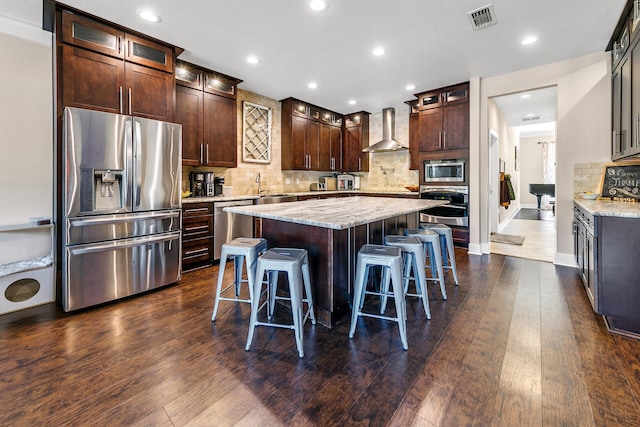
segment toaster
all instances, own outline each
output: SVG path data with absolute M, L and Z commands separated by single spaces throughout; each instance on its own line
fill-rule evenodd
M 326 187 L 324 183 L 311 183 L 310 187 L 310 191 L 325 191 L 326 189 Z

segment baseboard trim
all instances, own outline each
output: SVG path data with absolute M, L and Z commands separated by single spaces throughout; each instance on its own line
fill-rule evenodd
M 487 251 L 488 252 L 483 252 L 483 247 L 482 245 L 470 243 L 468 246 L 468 253 L 471 254 L 477 255 L 481 255 L 485 253 L 490 253 Z
M 560 253 L 556 253 L 554 261 L 554 264 L 563 266 L 572 267 L 574 268 L 577 267 L 575 259 L 573 254 Z

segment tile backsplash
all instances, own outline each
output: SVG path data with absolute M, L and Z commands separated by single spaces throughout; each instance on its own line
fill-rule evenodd
M 274 194 L 286 192 L 309 191 L 312 183 L 317 183 L 320 177 L 333 175 L 328 172 L 298 171 L 281 170 L 281 144 L 280 140 L 281 106 L 279 101 L 239 89 L 238 94 L 238 126 L 237 130 L 238 140 L 238 163 L 237 168 L 183 167 L 182 180 L 182 190 L 189 190 L 189 173 L 194 170 L 212 172 L 217 176 L 225 176 L 225 186 L 231 186 L 233 195 L 255 195 L 258 191 L 256 176 L 260 172 L 260 188 Z M 370 172 L 355 174 L 361 177 L 361 189 L 400 191 L 407 185 L 419 185 L 418 171 L 409 170 L 409 150 L 391 153 L 370 153 Z M 271 162 L 267 164 L 242 162 L 242 139 L 243 135 L 242 116 L 243 101 L 255 103 L 272 109 L 271 150 Z M 408 107 L 404 106 L 396 108 L 396 139 L 408 147 Z M 371 114 L 370 125 L 370 145 L 381 139 L 382 119 L 382 111 Z
M 603 167 L 608 163 L 602 162 L 595 162 L 593 163 L 578 163 L 574 164 L 573 192 L 575 196 L 581 193 L 590 191 L 595 193 L 600 192 L 600 184 Z

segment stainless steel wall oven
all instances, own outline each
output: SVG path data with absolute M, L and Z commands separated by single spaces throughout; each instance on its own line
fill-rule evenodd
M 439 223 L 454 226 L 468 228 L 469 224 L 468 219 L 468 186 L 434 186 L 422 185 L 420 188 L 420 199 L 443 200 L 448 200 L 450 204 L 423 210 L 420 214 L 420 222 Z

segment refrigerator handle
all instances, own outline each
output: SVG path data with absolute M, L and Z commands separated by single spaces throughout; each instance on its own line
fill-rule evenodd
M 178 219 L 180 215 L 180 211 L 170 211 L 168 212 L 153 212 L 147 213 L 142 216 L 138 214 L 129 215 L 125 214 L 111 215 L 103 215 L 78 219 L 69 219 L 69 223 L 74 227 L 105 225 L 110 225 L 118 223 L 133 222 L 138 221 L 171 219 L 171 229 L 173 229 L 173 223 L 174 219 Z
M 77 246 L 67 248 L 75 255 L 79 255 L 98 252 L 115 249 L 122 249 L 156 243 L 177 241 L 180 237 L 180 232 L 175 232 L 173 233 L 167 233 L 140 238 L 130 239 L 100 243 L 89 244 L 82 247 Z
M 129 113 L 127 114 L 132 114 L 132 89 L 130 86 L 128 89 L 128 103 Z
M 134 127 L 134 139 L 133 143 L 135 152 L 134 153 L 134 163 L 135 165 L 134 170 L 135 176 L 133 202 L 133 206 L 135 211 L 140 206 L 142 173 L 141 168 L 141 153 L 142 149 L 141 145 L 142 141 L 141 132 L 141 126 L 140 122 L 134 119 L 135 126 Z

